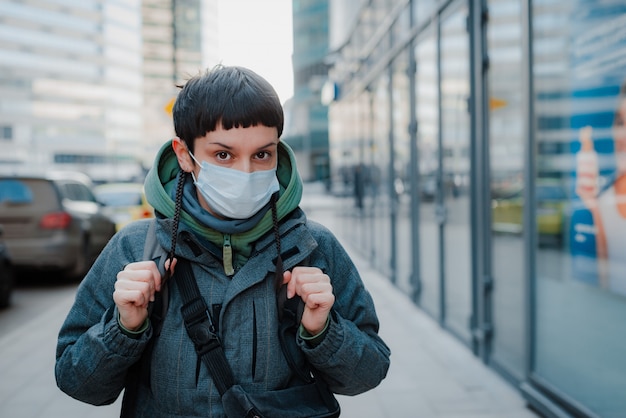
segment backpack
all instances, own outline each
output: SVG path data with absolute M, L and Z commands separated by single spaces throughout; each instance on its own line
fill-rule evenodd
M 310 417 L 327 418 L 339 417 L 340 407 L 335 397 L 322 380 L 314 377 L 314 372 L 308 364 L 296 364 L 297 350 L 296 337 L 304 309 L 304 303 L 299 296 L 287 300 L 285 284 L 277 293 L 277 303 L 279 314 L 279 338 L 283 353 L 290 367 L 303 384 L 285 389 L 256 394 L 249 394 L 239 385 L 235 383 L 231 371 L 213 327 L 211 315 L 200 295 L 189 262 L 179 260 L 177 264 L 178 279 L 176 283 L 181 291 L 184 304 L 181 310 L 190 337 L 194 343 L 198 356 L 208 368 L 221 395 L 224 408 L 229 417 L 256 417 L 287 418 Z M 149 307 L 149 314 L 153 331 L 153 336 L 134 372 L 129 373 L 131 378 L 126 390 L 121 417 L 132 416 L 136 397 L 132 393 L 137 390 L 140 383 L 140 375 L 147 376 L 143 383 L 149 383 L 149 361 L 153 341 L 160 335 L 161 327 L 168 305 L 168 286 L 163 286 Z M 143 260 L 152 260 L 156 262 L 160 272 L 165 275 L 165 262 L 169 253 L 158 243 L 156 235 L 156 218 L 150 221 L 144 247 Z M 196 322 L 199 317 L 208 317 L 204 327 Z M 215 338 L 209 342 L 204 341 L 207 334 L 212 334 Z
M 277 295 L 277 301 L 279 309 L 279 318 L 281 322 L 281 338 L 288 329 L 293 329 L 296 324 L 299 326 L 304 309 L 304 303 L 300 297 L 295 297 L 291 299 L 287 299 L 285 286 L 283 286 Z M 159 243 L 156 236 L 156 219 L 151 219 L 145 242 L 142 260 L 151 260 L 155 262 L 163 278 L 166 273 L 165 264 L 168 253 Z M 150 304 L 149 309 L 149 314 L 155 332 L 159 333 L 162 320 L 167 311 L 169 299 L 168 296 L 168 286 L 163 286 L 160 292 L 155 295 L 155 301 Z M 292 365 L 291 356 L 286 354 L 287 359 Z

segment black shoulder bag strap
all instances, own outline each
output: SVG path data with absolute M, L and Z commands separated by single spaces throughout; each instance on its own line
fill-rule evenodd
M 193 341 L 197 354 L 205 364 L 221 396 L 235 384 L 234 377 L 227 360 L 207 306 L 200 293 L 189 262 L 179 258 L 175 267 L 176 283 L 181 293 L 183 304 L 181 311 L 189 337 Z
M 192 271 L 190 261 L 179 258 L 175 269 L 176 283 L 181 293 L 183 304 L 181 309 L 188 335 L 193 342 L 198 355 L 206 366 L 221 397 L 235 384 L 234 376 L 227 360 L 207 306 L 201 295 Z M 278 299 L 280 318 L 280 332 L 281 346 L 289 365 L 306 383 L 316 385 L 318 395 L 307 393 L 309 400 L 313 395 L 314 411 L 317 406 L 322 406 L 323 415 L 314 415 L 321 417 L 335 417 L 339 416 L 340 409 L 337 401 L 321 379 L 315 379 L 311 374 L 311 369 L 305 365 L 296 364 L 294 350 L 298 349 L 295 342 L 295 335 L 297 331 L 304 306 L 300 297 L 290 299 L 286 299 L 286 289 L 282 289 L 283 294 Z M 244 403 L 235 393 L 232 398 L 238 403 L 237 413 L 243 412 L 247 416 L 262 416 L 257 410 L 255 403 L 246 394 Z M 276 410 L 276 395 L 265 400 L 275 399 L 269 404 Z M 302 396 L 302 391 L 297 389 L 296 395 Z
M 167 309 L 167 305 L 169 301 L 168 294 L 168 288 L 166 284 L 169 278 L 169 271 L 164 268 L 168 253 L 160 244 L 157 239 L 156 228 L 157 221 L 154 217 L 150 222 L 147 233 L 142 260 L 147 261 L 155 261 L 158 269 L 162 276 L 162 287 L 160 292 L 156 292 L 155 297 L 155 301 L 150 303 L 149 308 L 149 315 L 155 337 L 160 336 L 161 326 Z
M 296 361 L 298 348 L 296 341 L 296 337 L 301 321 L 304 309 L 304 303 L 301 298 L 297 295 L 290 299 L 287 298 L 287 285 L 282 285 L 277 294 L 277 303 L 279 318 L 279 338 L 282 351 L 291 369 L 295 373 L 305 382 L 310 382 L 313 380 L 310 372 L 305 364 L 297 364 Z
M 163 286 L 162 291 L 155 294 L 155 301 L 150 303 L 148 308 L 151 325 L 153 329 L 153 338 L 148 342 L 141 359 L 130 367 L 127 373 L 127 380 L 125 386 L 124 397 L 121 410 L 120 418 L 133 418 L 135 413 L 137 393 L 141 383 L 149 387 L 151 369 L 149 364 L 151 356 L 154 340 L 160 333 L 163 318 L 167 309 L 168 298 L 167 293 L 167 286 Z M 162 248 L 157 239 L 156 234 L 156 218 L 149 220 L 149 225 L 145 240 L 142 258 L 142 262 L 151 260 L 156 262 L 160 272 L 164 271 L 164 264 L 167 257 L 167 252 Z
M 199 290 L 189 262 L 179 258 L 175 268 L 177 276 L 175 282 L 180 290 L 183 303 L 181 310 L 188 335 L 193 342 L 198 355 L 208 368 L 208 369 L 221 396 L 235 383 L 231 368 L 228 363 L 207 305 L 201 295 Z M 282 286 L 277 299 L 279 312 L 281 348 L 291 369 L 299 375 L 303 380 L 308 382 L 312 381 L 311 375 L 307 372 L 307 368 L 295 363 L 297 347 L 295 343 L 295 336 L 303 313 L 304 305 L 300 297 L 286 298 L 286 286 Z

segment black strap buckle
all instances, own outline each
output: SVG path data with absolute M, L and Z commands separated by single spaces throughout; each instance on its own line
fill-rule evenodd
M 188 334 L 196 346 L 196 350 L 200 356 L 220 347 L 220 341 L 211 324 L 210 324 L 208 320 L 187 327 Z
M 210 315 L 202 298 L 198 297 L 193 299 L 182 307 L 181 311 L 185 320 L 185 325 L 188 333 L 195 345 L 197 352 L 201 355 L 210 351 L 220 346 L 220 341 Z

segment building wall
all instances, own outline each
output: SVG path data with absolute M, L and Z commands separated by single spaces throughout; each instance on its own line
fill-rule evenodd
M 189 77 L 217 64 L 218 58 L 218 0 L 188 0 L 184 1 L 162 0 L 143 0 L 142 5 L 143 27 L 143 67 L 144 85 L 143 94 L 144 98 L 143 115 L 143 165 L 148 168 L 163 143 L 174 136 L 173 124 L 171 110 L 179 89 L 177 85 L 183 84 Z
M 328 125 L 327 106 L 321 103 L 321 90 L 327 79 L 328 66 L 326 59 L 329 50 L 328 17 L 328 0 L 294 0 L 292 8 L 293 12 L 293 29 L 294 51 L 292 60 L 294 75 L 294 95 L 285 105 L 287 117 L 283 139 L 292 146 L 298 159 L 302 177 L 306 181 L 325 181 L 328 176 L 329 159 L 328 154 Z
M 144 0 L 120 0 L 65 2 L 40 0 L 26 2 L 8 1 L 0 2 L 0 151 L 0 170 L 4 172 L 34 172 L 52 169 L 80 170 L 90 175 L 97 181 L 139 179 L 161 145 L 173 135 L 170 107 L 177 92 L 176 84 L 202 69 L 205 61 L 216 61 L 217 52 L 217 2 L 213 0 Z
M 83 155 L 133 155 L 138 152 L 141 136 L 141 119 L 139 112 L 142 101 L 141 52 L 141 10 L 139 1 L 86 1 L 64 6 L 55 2 L 40 1 L 36 2 L 1 2 L 0 7 L 0 60 L 4 63 L 0 69 L 0 124 L 5 132 L 11 132 L 0 144 L 11 163 L 1 165 L 4 170 L 12 170 L 24 163 L 27 170 L 45 169 L 57 159 L 79 161 Z
M 171 113 L 171 108 L 177 94 L 174 55 L 174 21 L 172 0 L 143 0 L 142 5 L 143 24 L 142 28 L 143 42 L 144 105 L 142 111 L 143 116 L 144 140 L 145 157 L 142 162 L 145 167 L 149 167 L 155 154 L 163 143 L 174 135 Z
M 619 354 L 626 349 L 626 337 L 617 318 L 626 317 L 625 245 L 619 233 L 626 224 L 620 184 L 626 171 L 622 150 L 626 150 L 626 100 L 620 92 L 626 78 L 625 4 L 621 1 L 543 1 L 507 0 L 471 1 L 373 0 L 347 17 L 340 1 L 330 3 L 331 39 L 336 39 L 329 77 L 340 93 L 329 106 L 329 126 L 332 192 L 353 197 L 346 209 L 345 233 L 370 260 L 441 325 L 524 393 L 527 398 L 544 416 L 621 417 L 626 406 L 619 393 L 626 384 L 626 360 Z M 585 186 L 593 192 L 584 196 Z

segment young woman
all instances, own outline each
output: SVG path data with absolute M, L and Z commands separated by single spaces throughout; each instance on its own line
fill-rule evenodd
M 146 195 L 156 214 L 156 237 L 161 247 L 169 252 L 163 273 L 154 261 L 143 260 L 144 245 L 151 221 L 138 221 L 122 229 L 108 244 L 79 287 L 73 307 L 59 333 L 55 371 L 58 386 L 71 397 L 96 405 L 111 404 L 125 388 L 122 412 L 127 417 L 214 417 L 235 416 L 219 387 L 223 379 L 205 366 L 188 334 L 181 309 L 185 300 L 177 283 L 184 262 L 190 267 L 212 322 L 210 333 L 215 332 L 236 385 L 263 412 L 263 403 L 272 397 L 286 416 L 294 417 L 317 413 L 310 410 L 298 410 L 306 399 L 317 399 L 316 394 L 293 388 L 319 388 L 313 385 L 303 386 L 281 345 L 277 289 L 285 286 L 288 299 L 300 296 L 304 304 L 300 325 L 295 335 L 296 365 L 306 365 L 331 393 L 355 395 L 377 386 L 388 372 L 390 351 L 378 335 L 379 325 L 373 302 L 350 258 L 330 230 L 308 219 L 298 206 L 303 191 L 292 150 L 280 140 L 284 120 L 282 107 L 275 91 L 266 80 L 246 68 L 220 66 L 189 80 L 181 89 L 173 110 L 176 138 L 163 145 L 145 182 Z M 167 302 L 158 324 L 149 308 L 161 293 Z

